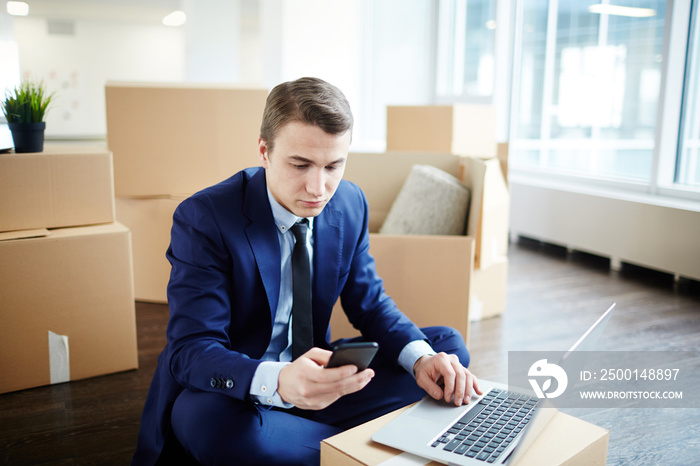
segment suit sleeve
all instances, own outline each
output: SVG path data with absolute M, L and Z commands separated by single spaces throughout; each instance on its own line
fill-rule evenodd
M 423 332 L 404 315 L 385 291 L 382 279 L 377 274 L 375 261 L 370 252 L 370 239 L 368 227 L 369 210 L 366 198 L 359 188 L 355 187 L 360 196 L 356 204 L 359 208 L 353 209 L 358 218 L 354 219 L 356 225 L 347 227 L 356 229 L 358 234 L 347 279 L 340 295 L 343 308 L 351 324 L 358 329 L 366 340 L 377 341 L 380 345 L 380 350 L 389 358 L 397 360 L 404 347 L 413 340 L 427 340 Z
M 171 314 L 167 330 L 168 344 L 167 358 L 171 375 L 177 383 L 191 390 L 215 391 L 240 399 L 247 399 L 251 380 L 260 361 L 251 359 L 245 354 L 231 350 L 228 331 L 231 320 L 231 257 L 224 244 L 218 227 L 208 207 L 197 199 L 190 198 L 182 203 L 174 213 L 170 247 L 166 255 L 172 266 L 168 290 L 168 301 Z

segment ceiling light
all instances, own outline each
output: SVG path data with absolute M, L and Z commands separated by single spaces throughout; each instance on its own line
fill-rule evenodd
M 485 27 L 490 30 L 495 30 L 496 28 L 496 21 L 494 20 L 489 20 L 485 23 Z
M 18 16 L 27 16 L 29 12 L 29 6 L 26 2 L 12 1 L 8 1 L 6 4 L 6 8 L 7 12 L 11 15 Z
M 162 19 L 162 23 L 167 26 L 175 26 L 173 27 L 182 26 L 186 21 L 186 14 L 182 11 L 178 10 L 171 13 L 166 16 Z
M 648 17 L 655 16 L 657 12 L 653 9 L 645 8 L 630 7 L 608 4 L 595 4 L 588 7 L 588 11 L 593 13 L 614 15 L 632 17 Z

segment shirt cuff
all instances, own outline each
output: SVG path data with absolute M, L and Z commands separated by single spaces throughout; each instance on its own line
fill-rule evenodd
M 279 375 L 282 369 L 290 363 L 286 362 L 266 361 L 262 361 L 258 366 L 254 374 L 251 384 L 249 393 L 252 399 L 263 405 L 271 406 L 288 409 L 294 407 L 294 405 L 284 402 L 277 392 L 278 386 Z
M 407 344 L 402 350 L 398 359 L 399 364 L 409 373 L 415 378 L 415 376 L 413 368 L 417 360 L 426 355 L 434 355 L 436 354 L 432 347 L 424 340 L 416 340 Z

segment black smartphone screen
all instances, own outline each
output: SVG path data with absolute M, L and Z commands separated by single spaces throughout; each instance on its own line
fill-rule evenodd
M 355 343 L 348 343 L 337 345 L 333 348 L 333 353 L 327 366 L 329 368 L 352 364 L 358 367 L 358 372 L 367 368 L 372 360 L 378 349 L 378 344 L 374 342 L 357 342 Z

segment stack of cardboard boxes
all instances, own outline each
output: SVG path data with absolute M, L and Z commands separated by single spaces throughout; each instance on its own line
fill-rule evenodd
M 418 325 L 448 325 L 459 329 L 467 339 L 469 319 L 498 314 L 505 306 L 508 194 L 499 161 L 492 157 L 497 147 L 485 126 L 490 118 L 469 108 L 462 116 L 481 122 L 459 138 L 480 148 L 464 157 L 458 146 L 412 145 L 411 153 L 401 146 L 402 136 L 395 137 L 395 129 L 405 125 L 413 136 L 420 134 L 409 121 L 397 123 L 390 117 L 387 153 L 351 153 L 348 159 L 345 178 L 356 183 L 365 191 L 370 207 L 371 250 L 388 292 Z M 202 85 L 198 86 L 111 83 L 106 86 L 108 145 L 114 156 L 117 219 L 132 230 L 136 300 L 165 302 L 170 266 L 165 258 L 174 209 L 187 196 L 228 177 L 243 168 L 258 165 L 257 143 L 267 90 Z M 473 191 L 467 236 L 454 237 L 378 235 L 378 231 L 414 164 L 433 165 L 461 179 Z M 353 335 L 354 331 L 340 312 L 335 314 L 332 323 L 333 338 Z M 440 131 L 455 129 L 464 122 L 453 116 L 440 121 Z M 491 107 L 476 110 L 489 113 Z
M 132 230 L 135 290 L 136 300 L 167 303 L 166 289 L 171 267 L 165 256 L 170 240 L 173 213 L 178 204 L 191 194 L 225 179 L 244 168 L 257 165 L 257 140 L 268 90 L 209 85 L 177 85 L 126 83 L 108 83 L 106 88 L 107 128 L 108 145 L 114 156 L 116 218 Z
M 0 319 L 0 339 L 2 346 L 0 353 L 0 393 L 138 368 L 130 232 L 124 225 L 115 222 L 112 159 L 111 153 L 101 149 L 49 147 L 44 152 L 33 154 L 0 154 Z
M 469 310 L 470 320 L 476 320 L 501 314 L 505 308 L 507 272 L 508 220 L 510 203 L 506 180 L 507 172 L 507 144 L 496 144 L 496 123 L 495 108 L 489 105 L 457 104 L 440 106 L 388 106 L 387 111 L 387 151 L 415 151 L 456 154 L 463 157 L 463 169 L 459 178 L 472 189 L 472 198 L 468 221 L 467 235 L 475 237 L 474 271 L 472 280 Z

